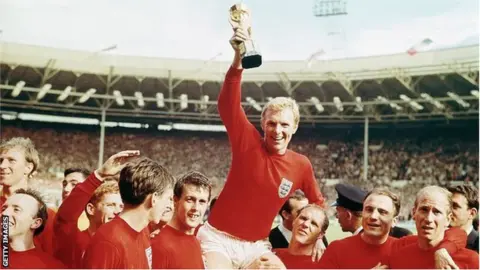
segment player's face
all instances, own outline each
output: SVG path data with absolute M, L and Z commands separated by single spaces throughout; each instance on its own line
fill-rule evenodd
M 444 232 L 447 228 L 449 224 L 448 210 L 449 206 L 448 200 L 445 195 L 433 191 L 431 194 L 427 194 L 419 198 L 418 198 L 413 217 L 415 221 L 417 230 L 418 237 L 432 242 L 442 238 Z
M 8 198 L 2 207 L 2 215 L 8 216 L 9 222 L 9 237 L 12 237 L 20 235 L 24 235 L 31 230 L 32 232 L 42 224 L 42 220 L 38 218 L 34 218 L 38 210 L 38 202 L 32 197 L 28 195 L 22 194 L 15 194 Z
M 108 193 L 103 195 L 102 199 L 97 203 L 94 215 L 94 218 L 98 225 L 104 224 L 112 220 L 119 214 L 123 211 L 124 206 L 123 202 L 119 193 Z
M 180 226 L 181 226 L 186 230 L 190 230 L 196 228 L 201 222 L 208 207 L 209 197 L 209 190 L 198 186 L 187 184 L 183 186 L 182 197 L 178 199 L 174 197 L 175 205 L 175 217 Z
M 264 132 L 264 138 L 267 149 L 272 153 L 277 154 L 284 154 L 286 151 L 293 134 L 296 132 L 297 127 L 294 121 L 294 112 L 290 109 L 286 109 L 278 111 L 276 110 L 266 109 L 262 123 L 262 128 Z
M 291 208 L 291 214 L 289 219 L 289 223 L 290 221 L 293 227 L 293 222 L 297 216 L 298 215 L 298 211 L 307 205 L 308 205 L 308 201 L 307 199 L 301 200 L 294 199 L 290 199 L 289 201 Z
M 82 173 L 78 172 L 74 172 L 67 175 L 62 182 L 62 200 L 66 200 L 64 199 L 70 194 L 73 189 L 77 184 L 82 182 L 85 180 L 85 176 Z
M 0 153 L 0 185 L 11 186 L 18 184 L 21 180 L 26 179 L 33 168 L 32 164 L 26 161 L 25 155 L 23 150 L 19 147 L 15 147 L 8 150 L 4 151 Z
M 321 232 L 321 229 L 325 218 L 320 210 L 313 207 L 310 207 L 305 209 L 298 215 L 293 224 L 293 237 L 295 237 L 295 240 L 302 244 L 310 244 L 315 243 Z
M 362 215 L 362 225 L 365 235 L 380 238 L 388 235 L 394 221 L 395 208 L 392 200 L 390 197 L 383 195 L 372 194 L 364 201 Z
M 149 216 L 149 221 L 158 224 L 166 210 L 170 205 L 171 208 L 173 193 L 173 189 L 172 187 L 168 187 L 163 193 L 155 193 L 154 195 L 154 199 L 153 208 L 150 215 Z
M 167 224 L 171 219 L 173 215 L 173 210 L 174 206 L 173 202 L 173 198 L 172 196 L 169 200 L 169 204 L 166 206 L 165 211 L 164 211 L 160 220 L 160 223 L 165 224 Z
M 458 193 L 454 193 L 452 197 L 453 204 L 452 215 L 452 219 L 450 225 L 453 227 L 460 227 L 466 225 L 469 221 L 473 220 L 474 216 L 472 209 L 468 209 L 468 203 L 466 197 L 463 195 Z

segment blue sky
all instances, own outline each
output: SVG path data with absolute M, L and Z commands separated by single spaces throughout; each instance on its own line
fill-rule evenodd
M 180 58 L 209 59 L 219 54 L 218 60 L 229 60 L 232 55 L 228 42 L 232 31 L 227 19 L 229 7 L 237 1 L 227 0 L 4 0 L 0 0 L 0 40 L 5 41 L 93 51 L 98 51 L 113 44 L 119 47 L 110 53 L 120 54 Z M 307 59 L 313 52 L 323 49 L 329 58 L 354 57 L 405 52 L 409 47 L 425 38 L 432 39 L 436 48 L 465 45 L 479 42 L 479 5 L 477 0 L 347 0 L 348 15 L 319 18 L 312 14 L 313 0 L 245 0 L 244 2 L 252 11 L 254 38 L 259 45 L 265 60 L 292 60 Z

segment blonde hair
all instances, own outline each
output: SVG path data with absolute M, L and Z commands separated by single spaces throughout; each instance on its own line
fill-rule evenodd
M 15 137 L 1 143 L 0 148 L 0 153 L 10 150 L 14 148 L 18 148 L 22 149 L 26 160 L 28 163 L 32 163 L 33 168 L 27 177 L 31 177 L 38 168 L 40 160 L 39 155 L 31 139 L 27 138 L 19 137 Z
M 452 193 L 446 189 L 442 187 L 431 185 L 433 186 L 428 186 L 423 188 L 418 192 L 415 200 L 414 207 L 416 210 L 418 203 L 418 201 L 422 198 L 426 196 L 436 194 L 440 194 L 444 196 L 447 200 L 448 205 L 447 206 L 447 214 L 451 214 L 453 205 L 452 197 Z
M 114 181 L 107 181 L 103 183 L 95 190 L 95 191 L 89 201 L 91 204 L 95 205 L 101 201 L 105 195 L 109 194 L 113 194 L 120 193 L 118 183 Z
M 272 99 L 264 106 L 261 116 L 261 120 L 263 123 L 264 117 L 265 115 L 267 110 L 277 111 L 281 111 L 285 109 L 291 109 L 293 113 L 294 117 L 294 122 L 295 126 L 298 126 L 300 119 L 299 107 L 295 100 L 289 97 L 276 97 Z

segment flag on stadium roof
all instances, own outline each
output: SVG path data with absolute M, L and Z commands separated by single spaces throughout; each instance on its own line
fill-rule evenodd
M 412 56 L 421 51 L 424 51 L 428 49 L 433 42 L 430 38 L 425 38 L 420 42 L 416 44 L 407 50 L 407 53 Z

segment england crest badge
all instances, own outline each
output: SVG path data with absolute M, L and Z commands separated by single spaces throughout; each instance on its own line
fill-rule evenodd
M 290 192 L 293 185 L 293 183 L 289 180 L 285 178 L 282 178 L 282 180 L 278 190 L 278 194 L 280 198 L 285 198 Z

